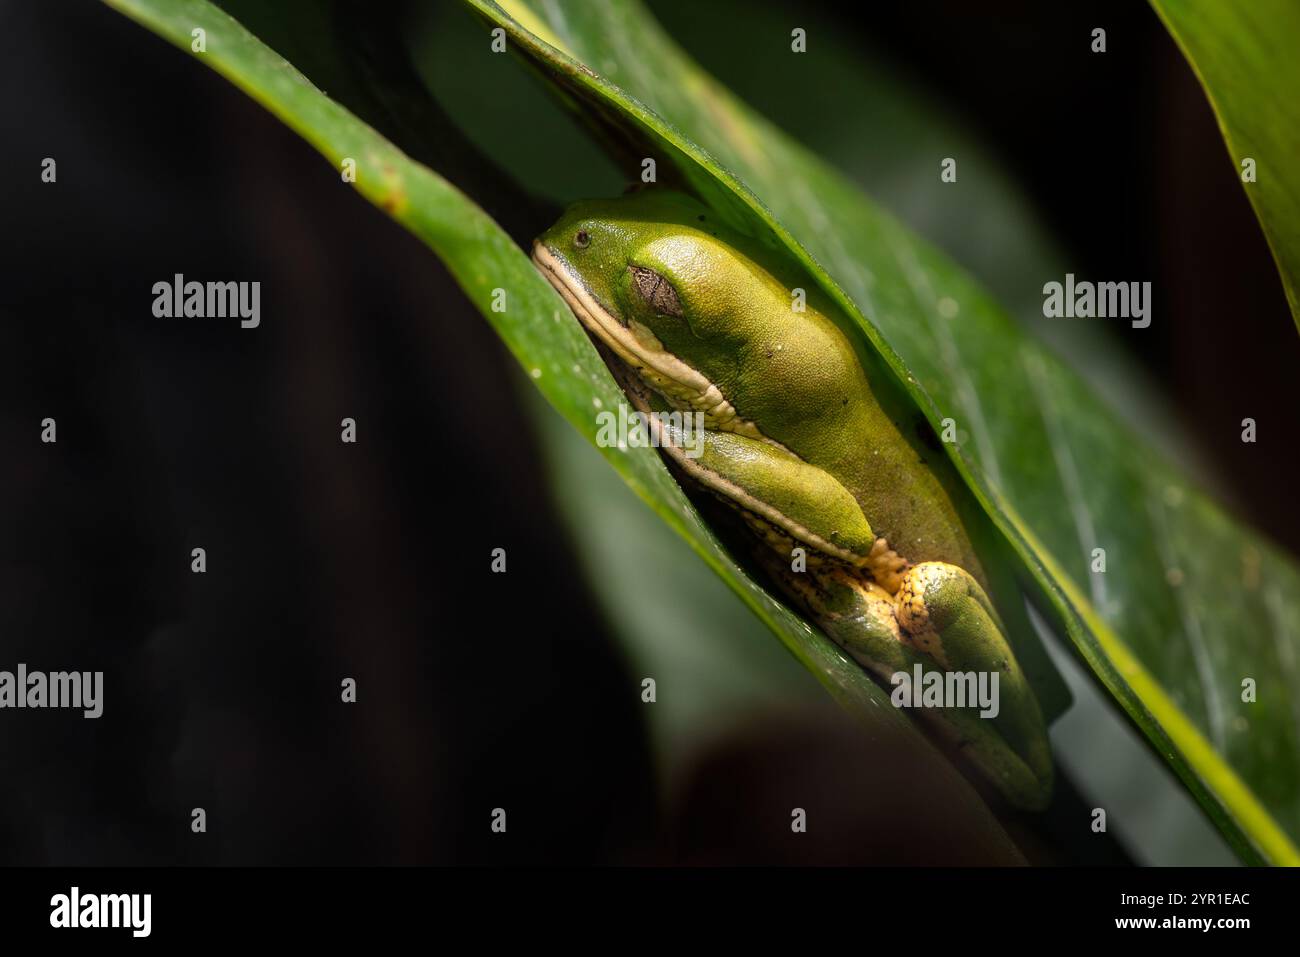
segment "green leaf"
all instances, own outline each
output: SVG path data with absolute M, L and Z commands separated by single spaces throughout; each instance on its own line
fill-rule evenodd
M 539 391 L 591 444 L 596 445 L 595 410 L 616 408 L 625 399 L 572 313 L 519 247 L 483 210 L 439 175 L 415 161 L 330 97 L 228 14 L 205 0 L 104 0 L 180 48 L 192 52 L 192 30 L 205 30 L 206 51 L 194 55 L 263 105 L 320 152 L 338 170 L 348 158 L 356 160 L 356 190 L 436 252 L 480 312 L 488 319 Z M 598 449 L 624 480 L 733 590 L 842 705 L 857 716 L 875 741 L 903 741 L 932 790 L 942 795 L 953 815 L 965 822 L 990 860 L 1020 860 L 1019 852 L 975 791 L 915 726 L 890 704 L 888 695 L 833 644 L 741 572 L 697 514 L 652 448 Z M 356 87 L 348 92 L 390 118 L 391 97 Z M 321 62 L 341 84 L 347 84 L 347 70 Z M 314 22 L 312 31 L 319 43 L 327 43 L 325 26 Z M 279 26 L 290 33 L 302 23 L 291 16 Z M 253 15 L 275 18 L 278 11 L 258 6 Z
M 1166 463 L 1152 456 L 1068 366 L 1030 339 L 966 274 L 863 197 L 848 181 L 732 97 L 689 61 L 636 3 L 624 2 L 571 6 L 467 0 L 493 23 L 501 25 L 529 58 L 604 125 L 621 123 L 624 134 L 661 160 L 660 181 L 675 176 L 750 231 L 775 237 L 846 308 L 937 428 L 946 416 L 955 419 L 966 438 L 950 452 L 972 489 L 1015 548 L 1084 659 L 1247 861 L 1300 862 L 1293 840 L 1300 832 L 1300 736 L 1295 692 L 1300 651 L 1300 575 L 1289 557 L 1233 521 Z M 1248 677 L 1258 684 L 1258 703 L 1241 701 L 1241 682 Z M 1106 551 L 1107 573 L 1090 571 L 1096 547 Z M 773 57 L 789 39 L 774 40 Z
M 1300 328 L 1300 68 L 1300 5 L 1291 0 L 1252 0 L 1235 3 L 1210 3 L 1193 0 L 1151 0 L 1152 5 L 1178 44 L 1204 88 L 1218 120 L 1237 177 L 1243 174 L 1242 162 L 1248 158 L 1255 161 L 1255 182 L 1242 182 L 1275 257 L 1294 319 Z

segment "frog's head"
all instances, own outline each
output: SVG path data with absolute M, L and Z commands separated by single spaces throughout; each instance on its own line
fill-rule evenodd
M 534 243 L 533 261 L 568 303 L 585 327 L 658 388 L 687 397 L 694 391 L 707 391 L 709 367 L 733 365 L 736 341 L 745 337 L 743 304 L 751 293 L 743 284 L 754 280 L 752 272 L 736 268 L 736 252 L 712 212 L 683 195 L 659 190 L 632 194 L 618 199 L 585 201 L 574 205 Z

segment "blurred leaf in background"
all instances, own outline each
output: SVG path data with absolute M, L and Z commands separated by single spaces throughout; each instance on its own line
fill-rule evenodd
M 1196 72 L 1219 119 L 1230 156 L 1272 248 L 1296 325 L 1300 326 L 1300 164 L 1300 62 L 1295 53 L 1300 39 L 1300 6 L 1290 0 L 1262 0 L 1232 4 L 1197 3 L 1192 0 L 1150 0 Z

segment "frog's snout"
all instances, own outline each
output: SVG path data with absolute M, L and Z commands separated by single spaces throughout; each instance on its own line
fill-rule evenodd
M 534 264 L 547 280 L 563 294 L 574 279 L 572 267 L 565 258 L 540 238 L 533 241 L 531 257 Z
M 585 286 L 565 256 L 539 238 L 533 244 L 531 257 L 534 264 L 542 274 L 551 284 L 585 325 L 591 325 L 583 294 Z
M 531 251 L 531 258 L 534 264 L 545 271 L 541 258 L 542 252 L 547 251 L 542 239 L 538 238 L 533 241 Z

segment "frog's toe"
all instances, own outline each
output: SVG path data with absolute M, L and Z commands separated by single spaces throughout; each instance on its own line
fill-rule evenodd
M 988 601 L 978 583 L 964 569 L 942 562 L 923 562 L 911 567 L 902 576 L 895 600 L 897 616 L 904 641 L 932 657 L 946 668 L 958 667 L 953 658 L 965 658 L 960 649 L 949 646 L 953 637 L 984 636 L 999 637 Z M 993 645 L 1004 645 L 996 640 Z M 978 650 L 994 650 L 986 647 Z

